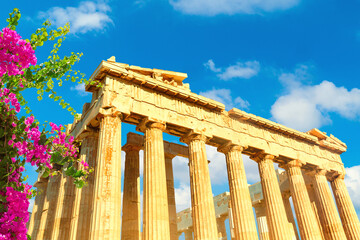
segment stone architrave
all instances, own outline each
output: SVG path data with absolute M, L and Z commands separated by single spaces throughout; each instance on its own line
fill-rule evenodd
M 166 177 L 167 186 L 168 204 L 169 213 L 170 233 L 170 240 L 176 240 L 178 239 L 177 232 L 177 222 L 176 213 L 175 192 L 174 185 L 173 166 L 172 161 L 175 156 L 175 155 L 167 153 L 165 153 L 165 157 Z
M 253 212 L 250 194 L 249 191 L 242 156 L 241 154 L 243 149 L 242 147 L 230 144 L 222 146 L 218 148 L 218 151 L 225 153 L 229 185 L 230 190 L 230 194 L 232 205 L 232 217 L 234 225 L 235 239 L 258 239 L 254 215 Z
M 38 190 L 39 191 L 35 198 L 35 201 L 33 209 L 29 226 L 28 232 L 32 239 L 37 239 L 40 227 L 45 204 L 46 194 L 48 182 L 48 178 L 42 178 L 40 177 L 39 179 L 34 185 Z
M 211 239 L 217 239 L 218 235 L 216 222 L 215 211 L 213 200 L 211 184 L 205 145 L 206 137 L 205 135 L 192 133 L 181 139 L 181 141 L 187 143 L 189 148 L 189 161 L 190 183 L 192 214 L 194 238 L 196 240 Z
M 292 239 L 292 235 L 289 229 L 289 224 L 286 213 L 277 177 L 275 171 L 273 163 L 274 163 L 274 156 L 266 154 L 258 154 L 251 158 L 258 162 L 259 171 L 260 175 L 263 194 L 266 206 L 268 228 L 269 226 L 270 238 L 273 240 L 287 240 Z
M 124 184 L 123 203 L 122 228 L 121 239 L 124 240 L 140 240 L 141 234 L 140 223 L 140 186 L 139 153 L 141 146 L 136 145 L 132 144 L 125 144 L 122 149 L 126 152 L 125 159 Z
M 80 156 L 82 161 L 88 162 L 89 168 L 94 168 L 94 172 L 90 173 L 87 179 L 87 185 L 82 188 L 76 195 L 77 197 L 74 204 L 73 211 L 73 219 L 71 233 L 74 239 L 90 239 L 91 216 L 93 209 L 94 199 L 93 199 L 95 187 L 94 183 L 95 181 L 97 149 L 98 149 L 99 135 L 97 132 L 88 132 L 82 136 L 83 138 L 81 146 L 81 152 Z
M 316 225 L 317 220 L 311 205 L 310 199 L 307 190 L 301 169 L 302 164 L 299 160 L 294 160 L 282 166 L 286 169 L 286 171 L 288 176 L 291 194 L 293 201 L 295 211 L 299 228 L 301 239 L 306 240 L 311 240 L 315 239 L 322 240 L 321 232 L 317 224 Z
M 321 222 L 322 220 L 322 225 L 325 237 L 325 239 L 330 240 L 346 240 L 345 232 L 343 227 L 334 202 L 325 174 L 326 174 L 326 170 L 319 168 L 315 171 L 314 182 L 314 187 L 317 199 L 319 200 L 320 211 L 322 215 Z
M 165 125 L 158 122 L 149 122 L 145 119 L 138 127 L 139 130 L 145 132 L 144 168 L 143 183 L 143 240 L 166 240 L 170 239 L 170 231 L 169 220 L 168 203 L 166 177 L 165 160 L 163 137 L 163 132 L 165 129 Z
M 344 174 L 339 174 L 331 179 L 331 184 L 334 195 L 339 212 L 345 232 L 346 236 L 347 236 L 348 240 L 355 240 L 360 239 L 360 223 L 348 192 L 344 180 Z
M 106 239 L 113 240 L 120 239 L 121 229 L 121 122 L 119 114 L 109 114 L 101 116 L 100 125 L 98 148 L 94 185 L 95 186 L 93 204 L 93 210 L 91 218 L 90 238 L 91 240 Z

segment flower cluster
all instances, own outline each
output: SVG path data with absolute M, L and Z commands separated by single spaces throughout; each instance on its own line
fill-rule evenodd
M 8 108 L 8 112 L 13 110 L 17 112 L 17 113 L 20 112 L 21 107 L 20 106 L 20 102 L 19 104 L 17 97 L 16 99 L 16 94 L 12 93 L 9 89 L 5 88 L 1 88 L 0 91 L 0 101 L 8 105 L 5 106 L 9 107 L 9 103 L 10 104 L 15 108 Z
M 23 40 L 17 32 L 8 28 L 4 28 L 0 34 L 0 77 L 7 73 L 9 75 L 23 75 L 23 69 L 28 68 L 30 64 L 36 65 L 37 60 L 34 53 L 35 53 L 30 44 L 30 43 Z
M 23 156 L 27 162 L 34 166 L 35 165 L 39 167 L 40 165 L 44 165 L 50 169 L 52 168 L 50 161 L 51 155 L 49 154 L 50 150 L 50 147 L 41 142 L 41 133 L 39 130 L 39 126 L 32 127 L 35 117 L 31 116 L 26 118 L 24 122 L 26 126 L 24 130 L 27 135 L 27 139 L 20 141 L 15 142 L 16 136 L 14 136 L 8 141 L 8 145 L 12 146 L 16 150 L 19 157 Z
M 21 240 L 26 240 L 27 238 L 26 231 L 27 233 L 26 224 L 29 220 L 28 208 L 29 206 L 28 196 L 30 195 L 30 191 L 31 185 L 24 185 L 24 191 L 20 192 L 11 187 L 6 187 L 6 193 L 1 192 L 0 194 L 6 196 L 7 202 L 6 206 L 8 210 L 4 213 L 3 213 L 0 219 L 0 240 L 16 239 Z
M 39 172 L 44 172 L 43 177 L 47 177 L 54 164 L 62 166 L 62 172 L 74 178 L 74 183 L 79 187 L 83 186 L 90 170 L 86 162 L 80 162 L 85 168 L 78 170 L 75 166 L 74 162 L 79 161 L 78 156 L 78 149 L 75 144 L 73 137 L 68 137 L 63 131 L 63 126 L 50 123 L 51 131 L 40 130 L 39 123 L 35 120 L 34 116 L 24 117 L 17 117 L 21 109 L 20 102 L 24 102 L 20 92 L 29 86 L 23 76 L 24 70 L 29 68 L 30 64 L 36 64 L 37 60 L 30 43 L 22 39 L 15 31 L 5 27 L 0 33 L 0 171 L 8 174 L 0 174 L 0 239 L 23 240 L 27 240 L 27 233 L 26 224 L 29 220 L 28 208 L 29 204 L 28 200 L 32 195 L 31 186 L 22 184 L 25 179 L 22 175 L 25 170 L 24 166 L 26 162 L 37 167 Z M 32 74 L 33 69 L 26 74 Z

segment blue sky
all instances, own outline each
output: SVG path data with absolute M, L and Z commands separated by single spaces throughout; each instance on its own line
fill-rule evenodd
M 359 161 L 360 139 L 356 136 L 360 131 L 360 59 L 360 35 L 359 0 L 342 1 L 276 0 L 200 0 L 74 1 L 28 1 L 4 1 L 0 10 L 1 26 L 6 26 L 5 20 L 14 7 L 21 9 L 22 17 L 18 30 L 23 37 L 28 38 L 48 17 L 56 27 L 69 21 L 71 25 L 71 33 L 62 45 L 61 56 L 73 52 L 83 52 L 84 56 L 76 68 L 90 76 L 100 62 L 112 56 L 119 62 L 145 67 L 162 69 L 188 73 L 188 78 L 184 82 L 189 83 L 192 91 L 225 103 L 228 109 L 235 107 L 302 131 L 316 127 L 329 134 L 333 134 L 347 144 L 349 150 L 341 156 L 348 174 L 346 179 L 350 194 L 359 213 L 360 210 L 360 193 L 356 190 L 360 185 L 360 166 Z M 46 120 L 64 124 L 73 122 L 71 115 L 50 100 L 37 101 L 32 90 L 25 93 L 34 113 L 41 122 Z M 224 157 L 209 146 L 208 151 L 214 195 L 228 190 Z M 189 206 L 189 183 L 186 160 L 177 158 L 174 164 L 179 170 L 175 173 L 178 209 Z M 90 95 L 84 93 L 81 87 L 68 82 L 59 91 L 80 113 L 84 102 L 90 102 Z M 258 181 L 257 167 L 245 157 L 249 184 Z M 44 61 L 48 55 L 51 43 L 36 51 L 39 62 Z M 123 129 L 123 142 L 128 131 L 135 131 L 134 127 L 125 125 Z M 36 176 L 29 167 L 30 182 L 35 182 Z M 165 135 L 165 139 L 175 141 L 179 139 Z

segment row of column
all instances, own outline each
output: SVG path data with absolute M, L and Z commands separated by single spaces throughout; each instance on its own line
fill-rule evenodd
M 85 136 L 81 148 L 81 155 L 96 171 L 89 179 L 89 186 L 76 190 L 70 180 L 59 175 L 51 178 L 47 184 L 42 184 L 45 194 L 38 195 L 36 201 L 38 208 L 34 209 L 32 233 L 33 239 L 94 239 L 119 239 L 122 230 L 122 239 L 140 239 L 139 182 L 139 149 L 132 146 L 125 147 L 126 152 L 123 218 L 123 225 L 121 229 L 121 122 L 119 116 L 109 115 L 101 117 L 99 134 L 92 134 Z M 176 223 L 176 213 L 171 160 L 173 156 L 165 157 L 162 133 L 165 129 L 165 124 L 153 121 L 143 121 L 137 128 L 145 133 L 143 193 L 143 225 L 142 240 L 165 240 L 177 238 Z M 203 134 L 191 133 L 180 140 L 188 144 L 191 199 L 194 239 L 218 239 L 218 233 L 205 145 L 207 139 Z M 347 239 L 356 239 L 360 234 L 360 225 L 353 206 L 343 181 L 343 176 L 338 176 L 332 180 L 332 186 L 341 217 L 337 215 L 336 207 L 330 192 L 324 170 L 319 169 L 314 174 L 314 186 L 316 198 L 316 207 L 320 215 L 319 219 L 322 226 L 325 239 Z M 232 207 L 232 213 L 235 239 L 258 239 L 256 226 L 242 158 L 242 147 L 229 143 L 217 149 L 226 155 L 226 161 Z M 270 239 L 292 239 L 294 232 L 290 230 L 289 223 L 274 167 L 274 156 L 266 154 L 258 154 L 252 157 L 258 164 L 264 198 L 266 206 L 266 218 Z M 302 239 L 323 239 L 317 220 L 301 171 L 301 162 L 292 161 L 283 166 L 286 170 L 289 178 L 291 193 Z

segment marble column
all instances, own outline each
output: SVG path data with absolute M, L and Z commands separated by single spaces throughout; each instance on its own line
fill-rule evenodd
M 42 239 L 40 235 L 40 239 L 47 240 L 51 240 L 55 239 L 54 237 L 57 230 L 57 228 L 55 228 L 55 224 L 57 220 L 57 216 L 61 213 L 59 209 L 60 201 L 59 195 L 61 188 L 62 183 L 64 178 L 63 178 L 61 172 L 56 175 L 51 177 L 50 175 L 49 179 L 49 182 L 47 188 L 47 194 L 46 199 L 48 202 L 48 210 L 46 215 L 46 219 L 44 227 L 44 233 Z M 53 170 L 52 172 L 56 170 L 60 170 L 62 168 L 59 166 L 54 166 Z
M 100 128 L 98 146 L 97 159 L 94 184 L 95 188 L 93 198 L 93 210 L 91 218 L 90 237 L 91 240 L 106 239 L 115 240 L 120 239 L 121 229 L 121 121 L 119 116 L 107 115 L 101 117 L 100 122 Z
M 328 182 L 325 175 L 326 171 L 322 169 L 318 169 L 315 173 L 314 180 L 314 186 L 317 199 L 318 199 L 321 210 L 320 209 L 323 219 L 323 224 L 322 222 L 325 238 L 329 240 L 345 240 L 346 238 L 344 230 L 339 216 L 329 187 Z
M 270 240 L 270 235 L 267 221 L 266 214 L 266 207 L 264 202 L 255 205 L 255 210 L 258 228 L 258 229 L 260 240 Z
M 348 240 L 360 239 L 360 225 L 359 220 L 350 197 L 344 182 L 344 174 L 339 174 L 332 179 L 331 184 L 334 195 L 338 209 L 346 235 Z
M 293 201 L 295 211 L 299 228 L 301 239 L 305 240 L 312 239 L 322 239 L 321 232 L 319 226 L 316 224 L 317 220 L 313 210 L 302 173 L 301 168 L 302 165 L 300 161 L 296 160 L 287 163 L 284 167 L 287 173 L 289 181 L 290 189 Z
M 207 158 L 205 145 L 206 137 L 200 134 L 191 134 L 181 140 L 189 145 L 189 167 L 190 179 L 191 201 L 191 206 L 193 223 L 194 235 L 194 240 L 217 239 L 218 234 L 217 229 L 214 204 Z
M 286 192 L 287 193 L 283 193 L 282 196 L 287 217 L 289 223 L 289 227 L 291 235 L 292 235 L 292 239 L 295 240 L 299 239 L 296 226 L 295 220 L 293 214 L 293 213 L 290 202 L 290 193 Z
M 122 227 L 121 240 L 140 240 L 140 236 L 141 232 L 140 227 L 140 186 L 139 153 L 141 146 L 136 145 L 132 144 L 126 144 L 123 148 L 126 154 L 125 158 L 124 185 L 123 202 Z
M 93 209 L 94 199 L 94 195 L 95 185 L 96 161 L 99 138 L 98 132 L 87 132 L 83 137 L 80 156 L 81 160 L 87 162 L 90 168 L 95 170 L 91 173 L 90 173 L 87 179 L 87 185 L 80 189 L 76 189 L 76 199 L 74 203 L 72 214 L 72 222 L 71 233 L 72 239 L 90 239 L 91 218 Z
M 157 122 L 146 122 L 143 127 L 139 127 L 145 132 L 144 169 L 143 184 L 143 240 L 166 240 L 170 239 L 169 213 L 168 208 L 167 186 L 166 181 L 165 157 L 164 153 L 163 132 L 165 129 L 165 125 Z
M 286 213 L 277 177 L 275 172 L 273 158 L 274 160 L 274 156 L 266 154 L 259 154 L 251 158 L 258 162 L 259 171 L 260 175 L 263 194 L 266 205 L 267 217 L 267 221 L 269 229 L 270 234 L 270 238 L 274 240 L 279 240 L 281 239 L 286 240 L 293 239 L 289 230 L 289 224 Z
M 315 215 L 317 224 L 320 230 L 321 234 L 323 240 L 326 240 L 325 237 L 322 225 L 323 220 L 321 220 L 321 219 L 323 215 L 320 210 L 321 209 L 319 203 L 318 199 L 317 201 L 315 190 L 313 184 L 309 184 L 308 186 L 307 184 L 307 189 L 309 197 L 314 214 Z M 304 172 L 303 175 L 304 177 Z
M 177 219 L 176 212 L 175 193 L 174 184 L 173 167 L 172 160 L 176 156 L 168 153 L 165 153 L 165 158 L 166 178 L 167 185 L 168 205 L 169 213 L 170 233 L 170 240 L 176 240 L 178 239 L 177 234 Z
M 225 222 L 226 218 L 226 216 L 221 216 L 216 219 L 217 223 L 218 231 L 218 240 L 227 240 L 227 235 Z
M 241 153 L 242 153 L 243 148 L 239 146 L 226 144 L 228 145 L 223 146 L 218 149 L 221 152 L 225 153 L 229 185 L 230 190 L 230 194 L 232 205 L 232 216 L 234 225 L 235 237 L 237 239 L 258 239 L 252 205 L 251 199 L 248 186 L 242 157 Z
M 193 232 L 189 230 L 184 232 L 185 236 L 185 240 L 193 240 Z
M 36 183 L 34 185 L 37 189 L 37 194 L 35 198 L 35 201 L 33 209 L 29 226 L 28 233 L 30 235 L 32 239 L 36 239 L 40 237 L 38 235 L 45 204 L 46 194 L 48 182 L 48 178 L 42 178 L 40 177 Z
M 61 212 L 61 216 L 59 224 L 59 229 L 58 238 L 55 238 L 61 240 L 66 240 L 70 239 L 70 232 L 72 216 L 72 213 L 75 201 L 76 187 L 74 183 L 74 179 L 68 176 L 64 178 L 64 187 L 62 200 L 60 204 L 62 204 Z
M 270 240 L 270 235 L 267 222 L 266 216 L 260 216 L 262 217 L 257 217 L 257 221 L 259 232 L 260 240 Z

